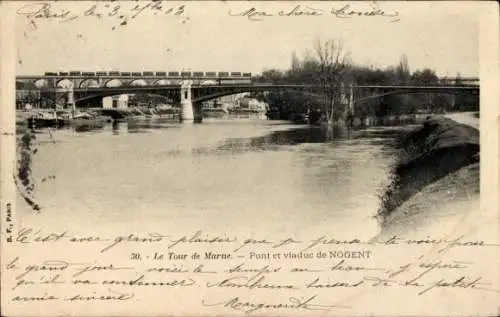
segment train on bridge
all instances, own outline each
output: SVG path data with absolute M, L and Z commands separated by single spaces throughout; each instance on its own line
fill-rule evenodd
M 67 72 L 45 72 L 44 76 L 51 77 L 125 77 L 158 77 L 181 78 L 251 78 L 252 74 L 248 72 L 194 72 L 184 71 L 180 72 L 174 71 L 158 71 L 154 72 L 150 71 L 136 72 L 103 71 L 93 72 L 71 71 Z

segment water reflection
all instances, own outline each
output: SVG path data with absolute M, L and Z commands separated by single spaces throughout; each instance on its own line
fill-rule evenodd
M 108 124 L 104 123 L 98 123 L 94 124 L 82 124 L 74 125 L 73 128 L 74 132 L 81 133 L 88 132 L 92 132 L 104 129 L 104 127 Z
M 377 224 L 373 218 L 378 206 L 378 191 L 385 186 L 392 160 L 390 144 L 397 134 L 397 128 L 370 128 L 365 130 L 337 131 L 331 139 L 319 128 L 272 121 L 243 119 L 231 120 L 207 120 L 202 124 L 180 124 L 171 120 L 156 119 L 119 122 L 98 127 L 78 127 L 47 131 L 40 135 L 36 142 L 46 142 L 33 159 L 33 172 L 38 179 L 51 175 L 58 176 L 39 184 L 36 194 L 46 218 L 28 217 L 26 221 L 41 225 L 64 223 L 66 228 L 80 228 L 83 223 L 91 227 L 120 225 L 123 231 L 130 226 L 162 231 L 183 228 L 188 231 L 203 228 L 208 222 L 214 231 L 263 229 L 271 232 L 332 231 L 352 233 L 353 226 L 370 233 Z
M 286 150 L 289 146 L 293 146 L 303 144 L 330 143 L 336 143 L 348 140 L 350 145 L 360 144 L 367 140 L 374 145 L 393 145 L 397 136 L 401 135 L 401 129 L 393 128 L 380 128 L 361 130 L 350 130 L 346 128 L 342 130 L 337 130 L 333 135 L 329 135 L 322 129 L 318 127 L 303 126 L 283 130 L 273 131 L 262 136 L 246 138 L 227 138 L 215 148 L 196 148 L 192 150 L 192 154 L 206 154 L 223 155 L 227 153 L 234 154 L 248 152 L 254 152 Z
M 179 126 L 179 121 L 174 119 L 164 118 L 159 118 L 155 119 L 130 120 L 118 121 L 114 121 L 112 124 L 112 130 L 114 135 L 122 134 L 127 133 L 149 133 L 153 130 L 174 128 Z

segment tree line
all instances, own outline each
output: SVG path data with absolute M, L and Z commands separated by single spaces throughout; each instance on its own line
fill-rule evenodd
M 292 53 L 291 64 L 287 70 L 271 69 L 264 70 L 254 81 L 260 82 L 282 84 L 315 84 L 322 88 L 320 94 L 311 94 L 295 91 L 276 91 L 252 94 L 254 97 L 269 104 L 271 116 L 281 119 L 290 119 L 295 114 L 316 111 L 320 113 L 323 120 L 334 121 L 345 116 L 347 110 L 343 105 L 341 92 L 347 88 L 350 83 L 358 85 L 412 85 L 427 86 L 442 85 L 446 82 L 439 78 L 434 70 L 428 68 L 411 71 L 406 55 L 401 56 L 397 64 L 383 68 L 379 68 L 356 65 L 350 61 L 349 54 L 344 53 L 341 43 L 333 41 L 322 42 L 318 40 L 312 51 L 306 53 L 304 57 L 299 58 L 296 53 Z M 477 111 L 479 106 L 477 96 L 469 95 L 455 95 L 435 93 L 417 93 L 419 94 L 393 95 L 357 102 L 352 115 L 359 117 L 382 117 L 392 115 L 413 114 L 421 112 L 441 113 L 447 111 Z M 459 72 L 454 79 L 454 85 L 463 85 Z M 359 98 L 364 96 L 354 96 Z

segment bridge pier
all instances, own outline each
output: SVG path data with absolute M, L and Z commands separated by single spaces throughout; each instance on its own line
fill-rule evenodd
M 72 87 L 68 89 L 68 96 L 67 103 L 67 107 L 71 109 L 71 110 L 74 115 L 76 111 L 76 107 L 74 97 L 74 92 L 73 87 Z
M 180 104 L 181 106 L 181 110 L 180 121 L 183 122 L 190 123 L 194 122 L 195 117 L 194 115 L 191 89 L 192 81 L 187 81 L 183 82 L 180 89 L 181 89 L 181 100 Z
M 201 123 L 203 119 L 203 107 L 202 103 L 194 103 L 193 106 L 194 118 L 194 122 L 197 123 Z

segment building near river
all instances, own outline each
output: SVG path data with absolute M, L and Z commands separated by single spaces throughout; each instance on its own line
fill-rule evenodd
M 264 112 L 267 110 L 268 106 L 265 102 L 260 101 L 254 98 L 245 97 L 238 99 L 238 106 L 241 110 L 245 110 L 253 112 Z
M 129 96 L 127 95 L 117 95 L 119 96 L 104 97 L 102 101 L 102 104 L 103 108 L 111 108 L 124 109 L 128 108 Z

